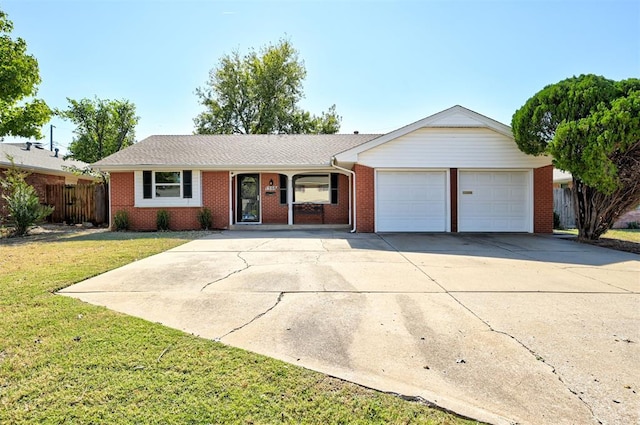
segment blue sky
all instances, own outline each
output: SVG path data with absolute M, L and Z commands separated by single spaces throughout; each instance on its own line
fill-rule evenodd
M 300 53 L 307 70 L 303 108 L 317 114 L 334 104 L 343 118 L 341 132 L 384 133 L 458 104 L 509 125 L 513 112 L 545 85 L 582 73 L 595 73 L 616 80 L 640 76 L 640 1 L 535 1 L 531 0 L 487 1 L 178 1 L 142 0 L 114 1 L 3 0 L 0 6 L 14 23 L 13 36 L 25 38 L 29 50 L 39 61 L 42 82 L 38 95 L 52 107 L 65 108 L 68 98 L 87 98 L 127 99 L 136 104 L 140 122 L 136 131 L 138 141 L 152 134 L 190 134 L 194 128 L 192 120 L 202 109 L 193 91 L 206 82 L 209 70 L 217 65 L 219 58 L 237 48 L 241 53 L 287 37 Z M 55 119 L 54 140 L 63 150 L 73 136 L 73 124 Z M 48 125 L 45 141 L 49 142 Z

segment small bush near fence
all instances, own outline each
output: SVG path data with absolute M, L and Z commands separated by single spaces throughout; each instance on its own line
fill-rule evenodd
M 169 230 L 169 225 L 170 215 L 168 211 L 166 210 L 159 210 L 157 213 L 157 221 L 156 219 L 157 226 L 157 230 L 161 231 L 165 231 Z
M 198 211 L 197 217 L 199 224 L 200 222 L 201 229 L 206 230 L 207 230 L 211 229 L 213 224 L 212 221 L 212 214 L 209 208 L 203 208 Z
M 129 229 L 129 217 L 127 212 L 128 211 L 120 210 L 115 213 L 114 218 L 114 225 L 116 230 L 119 231 L 124 231 Z
M 555 210 L 553 213 L 553 228 L 556 229 L 563 229 L 561 222 L 560 216 Z
M 41 205 L 39 199 L 38 195 L 34 187 L 28 184 L 25 179 L 28 174 L 20 171 L 13 167 L 5 172 L 5 178 L 0 181 L 1 194 L 6 206 L 8 213 L 9 222 L 14 225 L 14 231 L 17 236 L 25 235 L 30 227 L 43 220 L 54 211 L 54 207 Z
M 634 221 L 632 222 L 628 222 L 627 225 L 627 229 L 635 230 L 640 229 L 640 222 Z

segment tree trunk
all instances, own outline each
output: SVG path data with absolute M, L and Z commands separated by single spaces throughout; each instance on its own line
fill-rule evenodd
M 615 222 L 620 216 L 636 206 L 638 202 L 638 185 L 634 184 L 630 187 L 626 185 L 609 195 L 603 193 L 593 188 L 586 185 L 580 180 L 573 178 L 573 194 L 576 217 L 576 226 L 579 232 L 578 238 L 582 240 L 596 240 L 612 227 Z

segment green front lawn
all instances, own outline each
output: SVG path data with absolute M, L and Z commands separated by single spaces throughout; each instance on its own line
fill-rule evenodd
M 609 229 L 600 239 L 613 239 L 631 242 L 640 243 L 640 229 Z M 567 230 L 556 230 L 553 232 L 570 234 L 578 236 L 578 229 L 569 229 Z
M 186 334 L 176 330 L 53 294 L 57 290 L 87 278 L 181 244 L 195 237 L 198 233 L 95 233 L 86 235 L 62 235 L 39 241 L 27 238 L 18 240 L 0 240 L 0 423 L 68 423 L 77 424 L 118 423 L 339 423 L 402 423 L 463 424 L 474 423 L 423 405 L 373 391 L 282 362 Z

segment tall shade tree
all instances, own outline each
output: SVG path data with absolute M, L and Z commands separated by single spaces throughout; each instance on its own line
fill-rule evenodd
M 337 115 L 334 104 L 326 111 L 317 116 L 301 109 L 298 104 L 304 96 L 302 82 L 306 75 L 304 64 L 289 41 L 280 40 L 278 44 L 264 47 L 258 52 L 252 50 L 244 57 L 237 51 L 222 57 L 217 67 L 211 70 L 206 85 L 197 89 L 196 93 L 205 110 L 194 119 L 196 128 L 195 132 L 199 134 L 224 134 L 321 133 L 332 134 L 337 132 L 340 127 L 341 117 Z
M 52 112 L 43 100 L 39 99 L 26 100 L 37 94 L 37 87 L 40 81 L 38 62 L 33 56 L 26 53 L 27 47 L 26 42 L 21 38 L 12 39 L 10 35 L 13 29 L 13 25 L 4 12 L 0 10 L 0 137 L 9 135 L 29 138 L 33 137 L 38 139 L 43 137 L 40 130 L 43 125 L 50 120 Z
M 573 174 L 573 194 L 576 211 L 576 222 L 580 239 L 596 240 L 609 229 L 620 216 L 640 203 L 640 79 L 615 81 L 594 75 L 580 75 L 545 87 L 526 102 L 513 116 L 512 126 L 516 143 L 523 152 L 534 155 L 551 154 L 555 167 Z
M 69 147 L 69 157 L 89 163 L 93 163 L 122 149 L 135 143 L 135 126 L 139 123 L 139 118 L 136 114 L 135 105 L 127 100 L 83 99 L 79 101 L 67 98 L 69 105 L 67 109 L 56 111 L 59 116 L 72 122 L 76 125 L 75 136 Z

